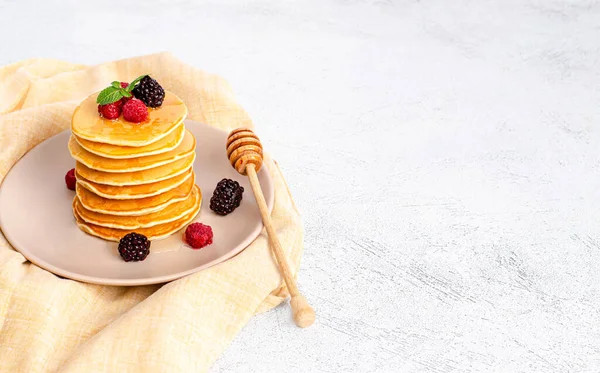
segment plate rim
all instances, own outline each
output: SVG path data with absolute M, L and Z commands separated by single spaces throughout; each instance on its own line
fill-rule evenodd
M 41 260 L 31 251 L 14 244 L 15 240 L 3 229 L 2 209 L 0 209 L 0 232 L 5 237 L 9 244 L 9 248 L 23 255 L 29 262 L 62 278 L 69 279 L 85 283 L 100 285 L 119 286 L 138 286 L 160 284 L 164 284 L 187 276 L 227 261 L 244 251 L 262 232 L 264 225 L 261 219 L 259 224 L 252 231 L 238 246 L 235 250 L 231 250 L 224 255 L 213 260 L 191 269 L 167 275 L 134 279 L 111 279 L 74 273 Z M 25 157 L 29 153 L 46 142 L 67 132 L 71 132 L 69 128 L 53 135 L 40 142 L 26 152 L 13 164 L 4 177 L 0 186 L 0 201 L 4 183 L 9 175 L 13 170 Z M 263 165 L 271 158 L 265 157 L 263 164 L 259 173 L 264 173 L 273 193 L 264 196 L 265 198 L 269 212 L 271 213 L 274 207 L 275 184 L 272 177 Z M 200 122 L 188 119 L 184 119 L 186 123 L 208 127 L 212 129 L 228 135 L 228 131 Z

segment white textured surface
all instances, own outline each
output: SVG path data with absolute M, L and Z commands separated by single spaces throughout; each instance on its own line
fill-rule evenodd
M 214 372 L 595 372 L 600 371 L 600 26 L 600 4 L 595 1 L 333 1 L 261 2 L 131 1 L 43 2 L 33 6 L 24 1 L 0 1 L 0 64 L 38 56 L 90 63 L 165 50 L 193 65 L 226 76 L 256 123 L 261 137 L 279 162 L 306 220 L 306 251 L 300 276 L 301 286 L 318 311 L 318 321 L 311 329 L 299 330 L 292 324 L 287 305 L 253 319 L 213 368 Z

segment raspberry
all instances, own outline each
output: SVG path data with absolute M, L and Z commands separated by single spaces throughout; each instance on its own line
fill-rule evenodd
M 187 228 L 185 232 L 185 240 L 192 248 L 197 249 L 202 248 L 213 243 L 213 232 L 211 227 L 207 225 L 200 223 L 191 223 Z
M 124 105 L 124 104 L 128 102 L 132 97 L 123 97 L 118 101 L 117 101 L 119 104 L 121 108 L 121 110 Z
M 125 103 L 130 100 L 133 96 L 129 97 L 123 97 L 118 101 L 121 107 L 122 108 Z M 126 82 L 120 82 L 121 88 L 128 88 L 126 87 L 130 84 Z
M 112 103 L 104 105 L 99 105 L 98 108 L 99 113 L 105 118 L 108 119 L 115 119 L 119 117 L 121 113 L 121 109 L 122 105 L 120 102 L 121 101 L 117 101 Z
M 119 242 L 118 249 L 119 253 L 124 260 L 128 262 L 131 261 L 141 261 L 145 260 L 149 253 L 149 250 L 152 242 L 148 240 L 146 236 L 133 232 L 131 232 L 122 237 Z
M 210 200 L 210 209 L 220 215 L 226 215 L 234 211 L 240 204 L 244 190 L 244 188 L 236 181 L 229 179 L 222 179 L 217 185 Z
M 123 105 L 123 115 L 124 119 L 130 122 L 138 123 L 143 121 L 147 119 L 148 115 L 148 109 L 141 100 L 137 99 L 132 99 L 128 101 Z
M 67 188 L 71 190 L 75 190 L 76 188 L 76 182 L 75 169 L 73 168 L 67 172 L 65 176 L 65 180 Z

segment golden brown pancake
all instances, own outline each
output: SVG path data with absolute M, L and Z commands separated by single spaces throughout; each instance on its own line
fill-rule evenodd
M 129 185 L 137 185 L 151 183 L 168 179 L 185 172 L 191 167 L 195 159 L 195 151 L 187 156 L 170 163 L 153 168 L 139 171 L 116 173 L 93 170 L 79 162 L 76 162 L 76 172 L 86 179 L 99 184 L 122 186 Z
M 150 240 L 158 240 L 166 238 L 184 227 L 194 219 L 200 210 L 200 204 L 198 208 L 187 215 L 177 220 L 164 224 L 157 225 L 149 228 L 141 228 L 133 230 L 126 230 L 103 227 L 87 223 L 80 218 L 74 207 L 73 210 L 74 215 L 77 224 L 81 230 L 91 235 L 99 237 L 106 240 L 118 242 L 123 236 L 134 231 L 145 236 Z
M 89 152 L 107 158 L 117 159 L 128 158 L 132 158 L 152 155 L 164 153 L 172 150 L 179 146 L 186 132 L 185 125 L 182 123 L 166 136 L 155 142 L 145 146 L 138 147 L 124 146 L 120 146 L 86 140 L 81 138 L 75 137 L 80 146 Z
M 181 201 L 188 197 L 194 185 L 195 177 L 190 177 L 180 185 L 164 193 L 149 197 L 137 199 L 110 199 L 99 196 L 77 183 L 76 192 L 80 202 L 83 206 L 87 210 L 105 214 L 118 215 L 144 215 L 161 210 L 173 203 Z
M 104 198 L 121 200 L 145 198 L 155 196 L 168 191 L 179 186 L 191 177 L 194 179 L 196 178 L 191 167 L 183 173 L 168 179 L 153 183 L 127 186 L 119 186 L 107 185 L 95 183 L 86 179 L 80 174 L 76 173 L 77 184 L 82 186 L 97 195 Z
M 107 158 L 91 153 L 86 150 L 76 141 L 75 136 L 71 136 L 68 145 L 69 150 L 73 158 L 90 168 L 99 171 L 113 172 L 117 173 L 138 171 L 156 167 L 169 163 L 182 158 L 194 152 L 196 144 L 194 136 L 188 131 L 186 131 L 184 138 L 178 147 L 170 151 L 159 154 L 141 157 L 122 159 L 115 159 Z
M 200 211 L 202 196 L 200 189 L 195 184 L 193 165 L 195 158 L 196 138 L 185 129 L 184 120 L 187 115 L 187 107 L 179 98 L 170 92 L 166 92 L 162 105 L 157 108 L 148 108 L 148 119 L 140 123 L 127 122 L 122 116 L 114 120 L 105 119 L 98 114 L 96 99 L 99 93 L 89 96 L 74 111 L 71 123 L 72 135 L 68 145 L 71 155 L 76 161 L 76 176 L 77 180 L 76 195 L 73 201 L 73 211 L 77 224 L 83 231 L 107 240 L 118 241 L 126 234 L 133 231 L 144 235 L 151 240 L 165 238 L 182 228 L 195 218 Z
M 181 124 L 187 115 L 187 107 L 177 96 L 170 92 L 166 92 L 162 105 L 157 108 L 148 108 L 149 113 L 146 121 L 139 123 L 128 122 L 122 116 L 113 120 L 105 119 L 98 114 L 96 99 L 99 92 L 93 94 L 84 100 L 74 111 L 71 122 L 71 131 L 79 138 L 91 141 L 115 145 L 139 147 L 151 144 L 165 137 L 172 131 Z
M 195 186 L 187 198 L 181 201 L 171 204 L 162 210 L 144 215 L 136 216 L 111 215 L 90 211 L 84 208 L 76 195 L 75 200 L 75 209 L 78 215 L 87 223 L 105 227 L 120 229 L 129 229 L 148 228 L 156 225 L 168 223 L 179 219 L 187 215 L 196 209 L 201 204 L 202 196 L 199 188 Z

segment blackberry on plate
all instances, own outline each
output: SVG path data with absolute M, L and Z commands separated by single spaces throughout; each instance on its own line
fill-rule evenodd
M 240 204 L 244 190 L 244 188 L 236 181 L 229 179 L 223 179 L 217 184 L 210 201 L 210 209 L 220 215 L 226 215 L 234 211 Z
M 161 106 L 163 102 L 165 95 L 165 91 L 156 80 L 152 78 L 147 74 L 133 89 L 131 93 L 137 98 L 144 102 L 146 106 L 155 108 Z
M 151 243 L 144 235 L 133 232 L 131 232 L 122 237 L 119 242 L 118 249 L 119 253 L 124 260 L 128 262 L 131 261 L 143 261 L 148 256 Z

